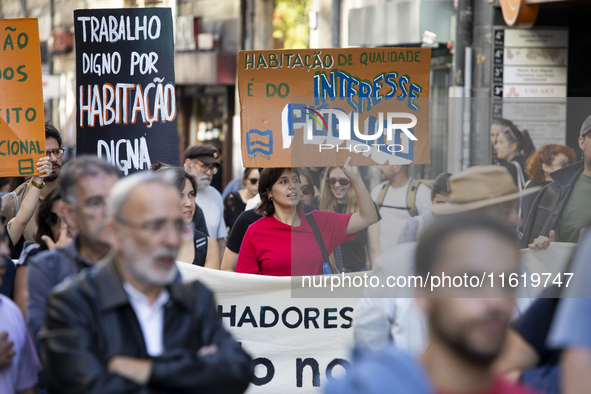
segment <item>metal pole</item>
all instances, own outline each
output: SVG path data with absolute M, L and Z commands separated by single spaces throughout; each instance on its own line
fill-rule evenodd
M 473 45 L 472 44 L 473 16 L 473 0 L 459 0 L 456 21 L 456 34 L 454 62 L 453 68 L 454 76 L 454 81 L 456 86 L 463 86 L 465 79 L 465 48 Z
M 27 4 L 26 0 L 20 0 L 22 10 L 23 14 L 23 18 L 28 18 L 28 15 Z
M 50 0 L 49 3 L 50 27 L 50 34 L 52 34 L 54 30 L 55 26 L 54 15 L 55 8 L 54 0 Z M 48 105 L 49 118 L 54 125 L 59 121 L 59 113 L 55 120 L 53 119 L 54 101 L 56 99 L 50 99 Z M 54 64 L 53 53 L 49 51 L 48 47 L 48 64 L 49 68 L 48 72 L 51 77 L 54 73 Z M 61 125 L 57 125 L 58 129 Z
M 471 120 L 472 102 L 471 98 L 472 78 L 472 47 L 465 47 L 465 66 L 464 101 L 464 117 L 463 128 L 462 151 L 462 169 L 467 169 L 470 165 L 471 130 Z
M 459 87 L 463 87 L 463 122 L 461 136 L 461 164 L 463 170 L 470 166 L 470 143 L 471 121 L 471 110 L 472 64 L 472 52 L 473 14 L 473 0 L 458 0 L 456 35 L 453 74 L 455 85 Z
M 255 39 L 254 35 L 255 33 L 254 28 L 255 10 L 255 6 L 254 4 L 255 0 L 246 0 L 246 6 L 245 29 L 245 33 L 244 48 L 242 49 L 249 50 L 254 50 L 255 44 Z
M 463 120 L 464 116 L 463 97 L 463 88 L 458 86 L 450 86 L 448 94 L 449 99 L 448 114 L 448 126 L 447 149 L 447 172 L 455 174 L 462 170 L 463 144 Z
M 341 5 L 340 0 L 332 0 L 331 19 L 331 26 L 332 48 L 340 48 L 340 31 L 341 23 L 340 25 L 341 13 Z

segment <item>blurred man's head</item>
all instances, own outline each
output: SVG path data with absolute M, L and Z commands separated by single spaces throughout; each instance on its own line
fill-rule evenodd
M 190 174 L 194 176 L 197 181 L 199 189 L 203 189 L 210 185 L 213 177 L 217 172 L 220 166 L 218 150 L 214 147 L 206 144 L 194 145 L 190 146 L 186 149 L 184 154 L 185 158 L 185 162 L 184 166 L 186 171 Z
M 131 277 L 136 281 L 148 285 L 168 285 L 176 279 L 176 268 L 175 263 L 185 227 L 178 191 L 165 174 L 149 173 L 142 173 L 130 176 L 122 180 L 113 188 L 107 202 L 108 230 L 112 237 L 117 262 L 124 273 Z
M 519 198 L 538 191 L 539 187 L 530 188 L 520 191 L 515 184 L 509 171 L 503 166 L 492 165 L 488 166 L 475 166 L 449 177 L 450 199 L 448 203 L 435 205 L 431 208 L 433 213 L 440 217 L 461 214 L 483 215 L 492 217 L 514 228 L 520 226 L 522 222 L 519 213 Z
M 83 155 L 67 163 L 61 171 L 60 176 L 60 190 L 65 206 L 63 216 L 69 226 L 77 229 L 81 240 L 104 247 L 109 245 L 108 239 L 104 231 L 105 215 L 105 205 L 107 197 L 112 188 L 121 176 L 120 171 L 109 163 L 95 156 Z
M 429 286 L 417 290 L 417 302 L 427 315 L 429 320 L 431 345 L 450 352 L 470 363 L 486 366 L 490 364 L 499 353 L 504 340 L 506 330 L 512 315 L 514 304 L 514 289 L 509 286 L 501 287 L 498 276 L 503 273 L 507 279 L 511 273 L 518 273 L 519 253 L 513 232 L 504 224 L 487 217 L 479 217 L 457 217 L 453 221 L 442 219 L 426 230 L 417 247 L 416 258 L 416 273 L 424 278 L 440 277 L 444 274 L 454 279 L 431 291 Z M 467 278 L 461 285 L 456 277 Z M 491 274 L 495 281 L 491 287 Z M 484 280 L 481 287 L 476 278 L 480 281 Z
M 408 177 L 408 165 L 382 165 L 378 167 L 380 171 L 380 176 L 382 181 L 386 181 L 395 182 L 397 178 L 402 177 Z
M 60 133 L 51 123 L 47 122 L 45 124 L 45 135 L 46 143 L 45 147 L 46 155 L 49 157 L 52 164 L 52 174 L 44 179 L 45 182 L 52 182 L 58 179 L 59 173 L 62 166 L 62 159 L 64 151 L 62 147 L 62 139 Z

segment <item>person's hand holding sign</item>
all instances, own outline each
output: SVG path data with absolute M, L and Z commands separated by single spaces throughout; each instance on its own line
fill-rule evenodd
M 37 168 L 38 172 L 42 175 L 38 176 L 32 177 L 32 180 L 36 180 L 35 181 L 43 184 L 42 179 L 52 174 L 52 164 L 49 157 L 46 156 L 41 158 L 40 159 L 37 164 Z
M 7 232 L 13 245 L 17 245 L 18 241 L 22 237 L 24 230 L 28 223 L 32 218 L 35 211 L 40 200 L 41 191 L 45 185 L 42 179 L 52 174 L 52 164 L 49 157 L 43 156 L 45 157 L 40 158 L 37 164 L 37 170 L 41 175 L 35 176 L 30 179 L 26 195 L 16 215 L 7 225 Z M 18 258 L 18 256 L 10 256 L 13 258 Z
M 359 212 L 354 213 L 351 217 L 347 226 L 347 235 L 353 234 L 366 228 L 378 221 L 378 214 L 370 195 L 356 166 L 350 166 L 351 159 L 352 159 L 350 155 L 347 159 L 342 169 L 345 174 L 350 180 L 356 195 L 359 207 Z

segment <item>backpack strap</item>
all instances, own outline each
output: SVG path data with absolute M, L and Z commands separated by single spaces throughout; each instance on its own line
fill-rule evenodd
M 336 267 L 338 271 L 336 272 L 343 272 L 344 268 L 343 269 L 342 254 L 341 245 L 339 245 L 333 251 Z
M 522 169 L 521 165 L 516 161 L 511 161 L 512 164 L 516 167 L 517 179 L 518 188 L 520 192 L 524 189 L 525 189 L 525 180 Z M 521 195 L 519 198 L 519 215 L 521 218 L 522 214 L 522 206 L 523 198 Z
M 378 210 L 382 207 L 384 199 L 390 185 L 390 181 L 386 181 L 381 189 L 376 202 Z
M 323 239 L 319 228 L 315 219 L 311 212 L 304 215 L 313 231 L 314 235 L 321 250 L 324 262 L 329 263 L 334 274 L 340 272 L 331 262 Z M 322 274 L 322 267 L 321 265 L 320 270 Z
M 409 212 L 412 217 L 418 216 L 418 211 L 416 205 L 416 199 L 417 191 L 419 186 L 422 182 L 417 179 L 412 179 L 409 186 L 407 193 L 407 207 L 409 208 Z
M 15 192 L 16 191 L 13 191 L 9 193 L 12 197 L 14 202 L 14 216 L 15 218 L 17 214 L 19 209 L 19 204 L 17 196 Z
M 517 175 L 517 185 L 520 191 L 525 188 L 525 179 L 524 177 L 522 168 L 520 164 L 516 161 L 511 161 L 511 165 L 512 164 L 515 166 Z

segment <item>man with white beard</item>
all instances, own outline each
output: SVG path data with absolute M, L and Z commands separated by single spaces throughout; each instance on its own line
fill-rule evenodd
M 210 184 L 213 177 L 218 171 L 220 166 L 218 150 L 212 146 L 203 144 L 190 146 L 184 151 L 185 160 L 184 167 L 187 172 L 195 177 L 198 187 L 195 199 L 197 204 L 202 210 L 204 214 L 209 236 L 217 240 L 220 250 L 220 258 L 222 258 L 226 245 L 225 238 L 228 234 L 223 215 L 223 200 L 221 194 L 214 188 Z
M 106 231 L 114 250 L 98 266 L 64 282 L 54 289 L 49 299 L 45 324 L 40 334 L 43 344 L 42 353 L 48 392 L 91 393 L 131 393 L 208 392 L 241 393 L 245 391 L 253 375 L 250 358 L 223 327 L 212 292 L 197 281 L 185 284 L 178 282 L 175 262 L 182 240 L 185 225 L 177 189 L 159 175 L 142 173 L 130 176 L 115 185 L 108 198 L 106 208 Z

